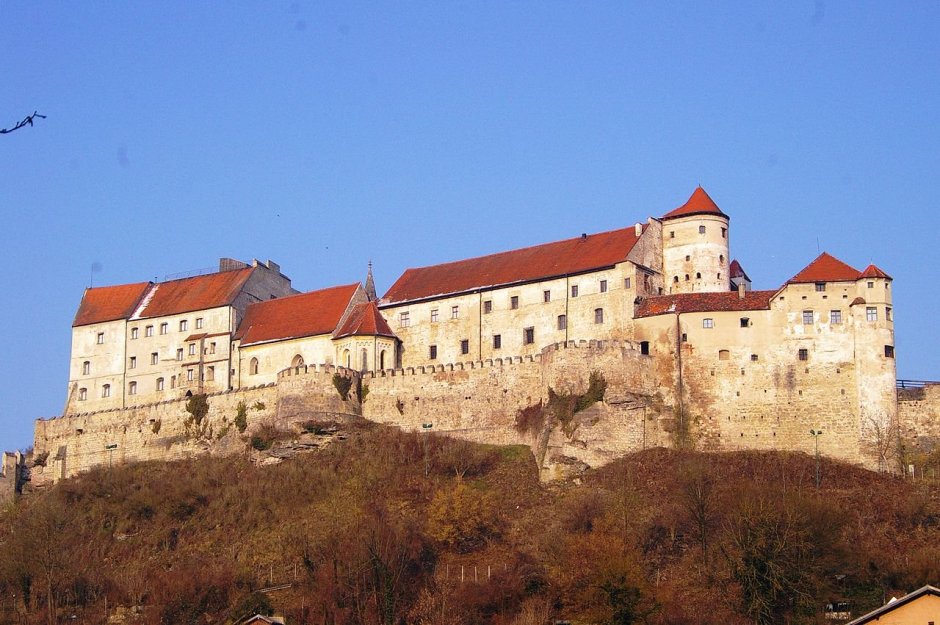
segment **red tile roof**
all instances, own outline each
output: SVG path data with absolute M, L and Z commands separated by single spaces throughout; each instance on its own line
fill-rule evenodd
M 651 297 L 643 300 L 637 309 L 636 318 L 655 316 L 664 314 L 702 312 L 765 310 L 770 309 L 770 300 L 777 291 L 771 290 L 764 291 L 751 291 L 745 292 L 743 299 L 737 291 L 728 291 L 701 293 L 681 294 Z
M 334 332 L 333 337 L 338 338 L 349 336 L 383 336 L 392 337 L 396 336 L 378 309 L 374 300 L 369 302 L 357 304 L 353 309 L 341 327 Z
M 79 308 L 73 322 L 74 327 L 121 319 L 125 319 L 131 315 L 152 283 L 142 282 L 130 284 L 91 288 L 86 289 Z
M 666 220 L 694 215 L 705 214 L 711 214 L 718 215 L 728 218 L 708 195 L 700 185 L 695 190 L 686 203 L 664 215 L 662 219 Z
M 871 264 L 864 270 L 863 270 L 859 277 L 862 278 L 881 278 L 891 280 L 892 278 L 885 272 L 873 264 Z
M 751 281 L 749 277 L 743 269 L 738 260 L 734 259 L 731 263 L 729 269 L 731 279 L 732 278 L 737 278 L 742 277 L 749 281 Z
M 356 291 L 360 286 L 358 282 L 252 304 L 247 309 L 245 317 L 239 325 L 235 338 L 241 340 L 243 346 L 252 344 L 332 333 L 336 328 Z
M 427 267 L 407 269 L 392 286 L 380 302 L 385 305 L 469 291 L 480 288 L 519 283 L 579 273 L 614 265 L 625 260 L 638 239 L 634 226 L 627 228 L 595 234 L 464 260 Z
M 225 306 L 232 303 L 254 270 L 252 267 L 235 270 L 219 272 L 155 284 L 135 315 L 135 318 L 151 318 Z
M 831 282 L 844 281 L 856 281 L 860 276 L 860 271 L 824 252 L 801 271 L 787 282 L 792 283 Z

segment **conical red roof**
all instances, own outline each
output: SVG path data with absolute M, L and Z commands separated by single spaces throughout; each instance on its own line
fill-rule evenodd
M 827 253 L 823 253 L 787 282 L 791 283 L 828 282 L 843 281 L 853 281 L 859 279 L 860 275 L 859 271 Z
M 892 278 L 885 272 L 872 263 L 858 276 L 861 278 L 881 278 L 891 280 Z
M 729 217 L 723 213 L 701 186 L 698 186 L 685 204 L 675 209 L 664 215 L 662 219 L 666 220 L 693 215 L 706 214 L 720 215 L 726 218 Z

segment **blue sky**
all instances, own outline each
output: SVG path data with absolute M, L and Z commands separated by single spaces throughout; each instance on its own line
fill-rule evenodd
M 933 2 L 646 3 L 474 2 L 313 3 L 307 2 L 28 3 L 0 2 L 0 128 L 38 109 L 49 119 L 0 138 L 0 241 L 7 265 L 0 317 L 0 448 L 28 447 L 34 418 L 60 414 L 66 395 L 71 321 L 96 262 L 95 284 L 117 284 L 213 266 L 220 257 L 275 259 L 302 291 L 361 279 L 371 258 L 380 292 L 405 269 L 630 225 L 678 207 L 700 183 L 731 218 L 731 247 L 758 288 L 776 288 L 824 250 L 860 269 L 873 261 L 893 276 L 899 377 L 937 380 L 940 339 L 932 325 L 940 300 L 931 272 L 938 264 L 940 144 L 940 4 Z

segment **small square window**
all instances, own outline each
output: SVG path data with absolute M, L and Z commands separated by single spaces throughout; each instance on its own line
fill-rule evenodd
M 182 348 L 178 348 L 176 354 L 176 360 L 178 361 L 182 361 L 183 359 L 183 350 Z
M 874 282 L 872 281 L 868 281 L 867 284 L 867 288 L 872 289 L 870 288 L 874 288 Z
M 431 323 L 437 323 L 439 318 L 439 313 L 438 309 L 432 309 L 430 312 L 430 319 Z
M 510 301 L 510 307 L 513 311 L 514 310 L 518 309 L 519 305 L 519 297 L 517 296 L 511 296 Z
M 188 369 L 187 372 L 187 381 L 193 381 L 194 379 L 194 370 L 192 369 Z
M 150 362 L 152 366 L 158 364 L 158 354 L 159 353 L 155 352 L 151 354 Z
M 137 364 L 137 361 L 136 356 L 131 356 L 129 359 L 129 364 L 128 368 L 131 369 L 135 369 Z
M 524 344 L 529 345 L 534 343 L 534 327 L 524 328 Z
M 465 355 L 469 354 L 469 340 L 465 339 L 460 341 L 460 345 L 461 355 Z
M 802 313 L 802 323 L 805 325 L 812 325 L 814 321 L 814 315 L 812 310 L 804 310 Z
M 139 335 L 139 328 L 135 327 L 131 329 L 131 340 L 138 339 Z
M 99 344 L 103 344 L 104 342 L 104 333 L 102 332 L 98 332 L 96 338 L 96 343 Z
M 557 329 L 561 331 L 567 329 L 567 322 L 566 315 L 559 315 L 557 318 Z
M 866 321 L 873 322 L 877 321 L 877 308 L 873 307 L 866 307 Z
M 749 327 L 750 325 L 750 321 L 748 317 L 744 317 L 740 318 L 740 327 L 745 328 Z
M 454 305 L 456 306 L 452 306 L 451 311 L 451 319 L 458 319 L 459 317 L 459 306 Z
M 885 345 L 884 347 L 884 351 L 885 357 L 890 358 L 894 358 L 894 346 L 890 345 Z
M 708 329 L 710 329 L 714 327 L 714 323 L 712 318 L 707 318 L 703 319 L 703 328 Z
M 624 288 L 626 289 L 630 289 L 631 287 L 631 282 L 632 284 L 631 278 L 627 277 L 624 281 Z
M 604 320 L 604 312 L 602 308 L 597 308 L 594 312 L 594 324 L 603 324 Z
M 410 326 L 410 319 L 409 312 L 401 312 L 400 315 L 400 328 L 406 328 Z
M 543 303 L 547 303 L 551 301 L 551 291 L 549 290 L 544 290 L 543 293 Z
M 492 302 L 491 300 L 487 300 L 483 302 L 483 314 L 487 314 L 491 313 L 492 309 Z
M 188 320 L 180 320 L 179 325 L 179 330 L 180 332 L 187 331 L 188 327 Z
M 751 354 L 750 359 L 752 362 L 756 362 L 759 360 L 759 356 L 756 354 Z
M 890 307 L 886 307 L 885 312 L 885 317 L 887 321 L 891 321 L 892 319 L 892 308 Z
M 578 297 L 578 285 L 572 285 L 571 288 L 571 298 Z
M 825 292 L 826 290 L 826 283 L 824 282 L 816 282 L 815 285 L 815 291 L 818 292 Z
M 493 336 L 493 348 L 496 349 L 500 349 L 501 347 L 501 335 L 498 334 Z
M 801 361 L 807 361 L 808 359 L 808 349 L 803 348 L 798 350 L 798 359 Z
M 608 284 L 607 280 L 601 280 L 600 283 L 599 288 L 600 286 L 600 292 L 603 293 L 607 292 L 608 288 Z
M 830 310 L 830 324 L 842 324 L 842 315 L 841 310 Z
M 203 327 L 203 318 L 196 318 L 195 323 L 196 330 L 197 329 L 202 329 Z
M 701 234 L 705 234 L 706 232 L 706 228 L 704 225 L 700 225 L 698 229 L 700 235 Z
M 164 322 L 160 324 L 160 335 L 164 335 L 168 334 L 168 322 Z
M 432 360 L 436 360 L 437 358 L 437 346 L 435 345 L 430 345 L 429 348 L 429 359 Z

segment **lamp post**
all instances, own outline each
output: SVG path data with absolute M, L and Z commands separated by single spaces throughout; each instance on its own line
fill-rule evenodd
M 819 436 L 823 434 L 822 430 L 811 429 L 809 433 L 814 437 L 815 449 L 815 482 L 817 490 L 820 486 L 820 474 L 819 453 L 818 440 Z
M 433 425 L 432 423 L 422 423 L 422 429 L 425 433 L 424 440 L 424 453 L 425 473 L 425 477 L 428 477 L 429 473 L 429 463 L 427 447 L 427 436 L 429 436 Z

